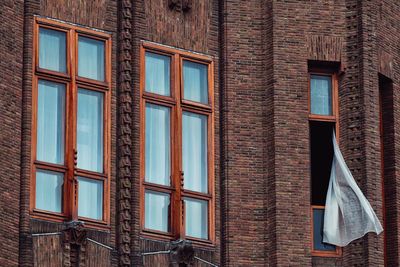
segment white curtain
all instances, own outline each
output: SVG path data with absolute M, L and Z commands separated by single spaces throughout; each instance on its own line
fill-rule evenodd
M 203 64 L 196 63 L 188 61 L 184 61 L 183 66 L 184 93 L 184 99 L 207 104 L 208 102 L 208 85 L 207 66 Z
M 82 89 L 78 89 L 78 104 L 77 127 L 77 147 L 78 155 L 77 153 L 78 160 L 77 164 L 78 168 L 98 172 L 103 172 L 103 94 L 99 92 Z
M 361 191 L 354 179 L 343 158 L 336 141 L 335 135 L 333 132 L 333 138 L 334 154 L 329 185 L 326 201 L 324 220 L 324 233 L 323 242 L 342 247 L 348 245 L 350 242 L 363 236 L 369 232 L 381 233 L 383 229 L 377 217 L 370 204 Z
M 182 135 L 182 147 L 183 153 L 182 157 L 184 176 L 184 188 L 194 191 L 208 193 L 207 182 L 207 116 L 188 112 L 183 112 Z
M 188 236 L 205 239 L 208 239 L 208 205 L 207 201 L 200 200 L 189 198 L 185 198 L 185 227 L 186 235 Z
M 170 108 L 147 103 L 146 106 L 145 140 L 145 145 L 146 149 L 145 154 L 145 178 L 148 182 L 166 185 L 170 185 L 170 112 Z
M 145 85 L 146 91 L 166 96 L 170 96 L 170 57 L 162 55 L 146 52 L 145 67 Z
M 145 196 L 145 228 L 150 229 L 166 232 L 170 230 L 168 228 L 170 198 L 168 194 L 151 191 L 146 191 Z
M 83 37 L 79 37 L 78 52 L 78 75 L 82 77 L 88 78 L 101 81 L 104 81 L 105 72 L 104 67 L 105 62 L 104 61 L 104 41 L 95 40 L 90 38 Z
M 58 31 L 42 28 L 40 28 L 39 35 L 39 67 L 45 69 L 66 73 L 66 35 L 64 32 Z
M 311 75 L 311 113 L 321 115 L 332 115 L 332 84 L 331 77 L 327 76 Z
M 62 212 L 62 197 L 63 179 L 63 175 L 64 174 L 50 171 L 38 170 L 36 173 L 36 203 L 35 207 L 38 209 L 50 211 L 55 212 Z
M 64 133 L 65 125 L 64 127 L 65 119 L 65 85 L 42 80 L 39 80 L 38 87 L 38 99 L 37 122 L 37 160 L 58 164 L 64 164 Z
M 102 220 L 103 206 L 103 182 L 101 181 L 79 177 L 78 178 L 78 216 L 80 216 L 100 220 Z

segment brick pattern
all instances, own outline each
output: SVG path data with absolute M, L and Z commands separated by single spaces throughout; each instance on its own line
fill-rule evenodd
M 31 121 L 32 115 L 31 111 L 32 75 L 32 57 L 33 53 L 32 48 L 33 16 L 50 16 L 56 19 L 62 20 L 68 23 L 74 23 L 88 27 L 94 26 L 101 30 L 104 30 L 111 33 L 112 39 L 112 54 L 111 67 L 112 71 L 111 114 L 112 121 L 116 121 L 117 114 L 116 109 L 117 92 L 116 89 L 117 57 L 116 59 L 117 45 L 116 33 L 117 27 L 117 0 L 111 0 L 103 1 L 104 4 L 98 5 L 99 1 L 78 1 L 67 0 L 63 1 L 62 6 L 58 1 L 57 10 L 53 9 L 56 1 L 26 0 L 21 4 L 21 11 L 25 10 L 24 25 L 18 32 L 24 32 L 24 48 L 20 51 L 24 51 L 23 66 L 23 75 L 24 79 L 22 99 L 22 122 L 20 118 L 19 125 L 22 125 L 22 147 L 19 158 L 22 158 L 21 186 L 20 223 L 20 237 L 19 266 L 32 266 L 33 260 L 33 250 L 36 246 L 32 242 L 31 234 L 39 232 L 44 233 L 62 230 L 64 225 L 33 220 L 29 216 L 30 171 Z M 104 231 L 96 231 L 90 238 L 100 241 L 115 248 L 116 232 L 115 228 L 116 222 L 116 168 L 116 149 L 112 149 L 111 154 L 111 199 L 110 203 L 111 209 L 111 227 L 108 233 L 107 238 L 103 238 Z M 111 147 L 116 148 L 116 134 L 117 124 L 112 122 L 111 131 Z M 69 266 L 73 260 L 70 256 L 71 253 L 65 252 L 70 245 L 66 244 L 64 250 L 64 265 Z M 75 12 L 73 18 L 69 16 L 71 10 L 76 9 L 81 7 L 89 7 L 90 15 L 86 12 L 80 13 Z M 104 264 L 115 266 L 118 260 L 117 255 L 113 254 L 113 258 Z M 97 256 L 95 255 L 85 255 L 81 253 L 82 258 L 89 259 Z M 103 14 L 100 17 L 99 12 Z M 105 12 L 100 12 L 100 9 Z
M 391 105 L 393 109 L 393 124 L 389 129 L 385 127 L 384 133 L 389 134 L 385 148 L 385 195 L 386 217 L 386 254 L 387 266 L 399 266 L 400 260 L 399 241 L 400 243 L 399 220 L 400 209 L 399 184 L 400 180 L 399 173 L 399 146 L 400 142 L 399 129 L 400 107 L 399 80 L 400 68 L 399 64 L 400 60 L 399 49 L 398 34 L 400 30 L 400 19 L 398 15 L 400 11 L 400 7 L 397 2 L 387 0 L 383 0 L 378 3 L 377 41 L 379 49 L 385 53 L 387 58 L 391 59 L 392 63 L 392 67 L 391 71 L 382 71 L 380 72 L 393 80 L 391 96 L 385 98 L 391 102 L 388 107 L 384 104 L 384 113 L 390 110 Z
M 307 36 L 308 58 L 310 60 L 322 61 L 341 62 L 342 58 L 343 38 L 341 37 L 336 37 L 316 35 Z
M 184 10 L 178 6 L 178 10 L 169 8 L 169 0 L 153 0 L 144 2 L 144 13 L 146 17 L 146 39 L 163 44 L 166 42 L 173 46 L 195 51 L 207 53 L 210 47 L 208 44 L 209 38 L 203 38 L 210 33 L 210 21 L 212 13 L 217 11 L 211 7 L 213 1 L 207 0 L 200 1 L 192 0 L 186 0 L 192 7 L 188 10 Z M 181 0 L 179 0 L 179 5 L 181 5 Z
M 314 60 L 316 55 L 308 53 L 307 44 L 307 36 L 324 36 L 323 42 L 330 47 L 337 47 L 334 42 L 345 34 L 345 12 L 344 1 L 334 1 L 326 0 L 309 2 L 297 1 L 291 2 L 287 1 L 274 3 L 272 12 L 273 16 L 273 94 L 274 146 L 275 152 L 273 185 L 275 197 L 275 210 L 272 228 L 276 237 L 276 250 L 272 252 L 274 262 L 274 266 L 328 266 L 334 263 L 335 259 L 312 259 L 311 248 L 310 175 L 310 153 L 308 111 L 308 60 Z M 330 60 L 338 58 L 334 55 L 329 57 Z M 320 55 L 319 59 L 324 59 L 327 55 Z
M 40 0 L 40 14 L 46 16 L 84 25 L 89 27 L 93 27 L 103 29 L 106 25 L 107 14 L 107 10 L 112 7 L 112 1 L 102 0 L 81 1 L 67 0 Z
M 131 81 L 132 79 L 132 48 L 131 44 L 132 38 L 132 6 L 131 1 L 121 1 L 119 13 L 121 16 L 119 35 L 119 75 L 119 124 L 120 126 L 118 134 L 119 139 L 118 144 L 119 151 L 118 178 L 119 181 L 118 186 L 118 234 L 119 266 L 130 266 L 131 258 L 131 220 L 132 216 L 131 201 L 131 181 L 132 174 L 131 170 L 132 154 L 132 144 L 131 139 L 132 129 L 132 95 L 131 97 L 132 85 Z
M 161 247 L 169 247 L 165 242 L 155 241 L 144 241 L 140 236 L 140 197 L 139 193 L 140 185 L 139 177 L 140 165 L 140 148 L 139 144 L 140 128 L 140 112 L 139 108 L 140 98 L 139 92 L 140 70 L 139 60 L 140 56 L 139 51 L 142 40 L 155 42 L 194 52 L 204 53 L 214 58 L 214 96 L 215 158 L 215 182 L 216 199 L 219 200 L 219 112 L 218 67 L 219 63 L 218 58 L 218 1 L 214 0 L 198 1 L 192 1 L 192 7 L 188 12 L 182 13 L 170 9 L 167 1 L 156 0 L 152 1 L 139 0 L 132 2 L 133 17 L 132 38 L 132 58 L 131 62 L 132 68 L 132 132 L 131 136 L 132 140 L 132 173 L 131 177 L 132 187 L 132 208 L 131 212 L 132 218 L 131 230 L 132 250 L 132 264 L 136 266 L 157 266 L 157 259 L 164 256 L 154 257 L 147 255 L 145 259 L 140 254 L 146 251 L 156 251 Z M 216 246 L 211 249 L 204 249 L 203 258 L 218 263 L 219 257 L 219 201 L 216 201 Z M 203 249 L 196 249 L 196 253 L 200 253 Z M 191 33 L 191 29 L 196 29 L 195 33 Z M 171 36 L 171 31 L 175 33 Z
M 215 64 L 215 102 L 216 244 L 212 249 L 196 249 L 196 256 L 224 266 L 384 266 L 383 236 L 368 235 L 345 247 L 341 258 L 312 257 L 311 252 L 310 192 L 307 64 L 309 60 L 340 61 L 343 72 L 339 78 L 340 130 L 340 145 L 346 161 L 358 183 L 382 220 L 381 163 L 379 131 L 378 72 L 393 79 L 393 89 L 387 100 L 393 109 L 385 160 L 385 195 L 387 240 L 387 266 L 398 266 L 400 262 L 398 220 L 400 197 L 400 160 L 398 151 L 400 147 L 400 102 L 398 36 L 400 29 L 400 7 L 396 0 L 245 1 L 233 0 L 186 1 L 192 3 L 190 11 L 170 9 L 167 0 L 81 0 L 5 0 L 0 3 L 1 34 L 0 89 L 0 185 L 0 210 L 3 215 L 0 225 L 0 266 L 32 266 L 35 259 L 33 249 L 46 254 L 46 241 L 36 245 L 30 234 L 63 230 L 63 225 L 29 219 L 32 52 L 32 24 L 34 15 L 47 16 L 109 31 L 113 36 L 112 65 L 112 124 L 111 227 L 109 232 L 90 231 L 91 238 L 116 248 L 116 253 L 110 253 L 96 246 L 82 248 L 81 265 L 90 265 L 99 250 L 111 259 L 101 263 L 107 266 L 157 266 L 169 262 L 166 256 L 139 256 L 142 252 L 168 248 L 168 244 L 153 240 L 145 240 L 140 237 L 139 160 L 139 77 L 139 49 L 142 39 L 214 56 Z M 77 258 L 70 244 L 62 244 L 63 265 L 68 266 Z M 47 251 L 58 250 L 57 246 L 48 246 Z
M 222 29 L 223 33 L 223 86 L 221 91 L 222 131 L 222 149 L 223 166 L 221 186 L 223 214 L 223 261 L 222 266 L 264 266 L 267 261 L 265 237 L 267 222 L 265 200 L 266 184 L 265 165 L 266 161 L 264 157 L 265 149 L 266 132 L 264 117 L 266 113 L 264 79 L 266 74 L 265 53 L 263 42 L 264 32 L 264 14 L 266 14 L 266 6 L 259 1 L 247 1 L 245 6 L 242 1 L 225 1 L 222 12 L 225 16 Z
M 38 267 L 52 267 L 50 266 L 59 267 L 64 267 L 63 262 L 64 258 L 62 244 L 61 240 L 60 235 L 52 235 L 48 236 L 37 236 L 32 238 L 35 249 L 33 251 L 33 257 L 34 259 L 33 266 Z
M 363 191 L 365 195 L 370 202 L 372 207 L 377 211 L 378 218 L 382 221 L 382 198 L 380 138 L 379 123 L 379 104 L 378 100 L 379 96 L 379 84 L 377 76 L 379 63 L 378 59 L 377 40 L 376 30 L 378 11 L 376 7 L 380 1 L 369 1 L 361 2 L 361 6 L 362 31 L 360 37 L 362 46 L 361 55 L 363 60 L 361 66 L 361 80 L 363 112 L 362 116 L 363 128 L 362 126 L 363 137 L 362 150 L 364 174 L 362 178 Z M 377 236 L 374 234 L 368 234 L 364 239 L 364 263 L 373 266 L 380 266 L 384 264 L 383 246 L 383 235 Z
M 19 199 L 20 191 L 21 156 L 20 152 L 21 142 L 22 94 L 23 39 L 23 35 L 19 34 L 23 31 L 23 12 L 24 4 L 22 0 L 14 1 L 10 0 L 0 2 L 0 20 L 2 21 L 0 29 L 0 71 L 0 182 L 1 186 L 0 197 L 0 213 L 3 217 L 0 221 L 0 240 L 2 244 L 0 250 L 0 266 L 17 266 L 19 258 L 18 243 L 19 221 L 19 211 L 20 203 Z

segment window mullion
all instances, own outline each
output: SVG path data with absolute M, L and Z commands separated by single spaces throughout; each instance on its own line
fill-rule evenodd
M 69 129 L 70 143 L 68 151 L 69 155 L 69 162 L 68 185 L 69 191 L 67 200 L 70 205 L 70 216 L 72 220 L 78 220 L 78 202 L 77 159 L 77 140 L 76 136 L 77 128 L 77 96 L 76 73 L 76 61 L 77 51 L 76 46 L 77 38 L 77 34 L 74 30 L 70 30 L 70 44 L 68 53 L 70 58 L 71 85 L 70 92 L 70 108 L 68 112 L 68 117 L 70 118 Z
M 174 198 L 175 200 L 175 204 L 172 209 L 175 210 L 173 218 L 176 238 L 183 238 L 184 234 L 184 206 L 183 202 L 182 193 L 184 179 L 184 175 L 182 165 L 182 142 L 181 138 L 182 134 L 182 119 L 181 96 L 181 79 L 180 58 L 178 54 L 175 54 L 173 60 L 172 83 L 174 87 L 174 94 L 176 102 L 174 128 L 173 138 L 175 145 L 174 149 L 175 153 L 174 161 L 175 163 L 174 173 L 175 179 L 174 178 L 175 186 L 175 194 Z

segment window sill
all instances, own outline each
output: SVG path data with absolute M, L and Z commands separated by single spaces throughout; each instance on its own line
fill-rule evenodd
M 68 216 L 62 214 L 51 212 L 44 211 L 40 210 L 33 210 L 30 217 L 33 219 L 43 220 L 44 221 L 56 223 L 66 223 L 71 220 Z M 111 228 L 109 224 L 105 221 L 98 221 L 85 218 L 79 217 L 79 221 L 85 222 L 84 223 L 84 228 L 86 228 L 96 230 L 109 231 Z
M 312 251 L 311 253 L 312 257 L 316 257 L 333 258 L 337 258 L 342 256 L 342 249 L 338 247 L 337 246 L 336 251 Z
M 141 237 L 144 239 L 158 241 L 170 242 L 178 239 L 180 239 L 175 237 L 171 234 L 165 233 L 160 233 L 155 231 L 143 230 L 141 232 Z M 186 237 L 182 239 L 185 239 L 191 242 L 194 248 L 203 248 L 214 249 L 216 246 L 212 241 L 188 237 Z

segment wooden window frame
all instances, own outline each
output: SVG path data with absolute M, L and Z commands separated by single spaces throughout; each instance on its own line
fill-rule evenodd
M 335 123 L 335 130 L 337 142 L 339 143 L 339 108 L 338 85 L 338 76 L 336 72 L 331 70 L 321 69 L 316 69 L 314 68 L 309 71 L 308 76 L 308 117 L 309 123 L 314 121 L 319 122 L 328 122 Z M 332 115 L 321 115 L 311 114 L 311 77 L 314 75 L 331 77 L 332 89 Z M 337 246 L 335 251 L 330 251 L 314 250 L 314 239 L 313 228 L 314 224 L 313 217 L 313 209 L 325 209 L 325 206 L 321 205 L 310 205 L 311 215 L 311 255 L 319 257 L 342 257 L 342 248 Z
M 157 44 L 146 42 L 142 42 L 140 50 L 140 122 L 141 127 L 140 140 L 140 218 L 141 234 L 146 237 L 161 240 L 174 240 L 180 238 L 192 241 L 194 245 L 207 246 L 214 246 L 215 240 L 215 202 L 214 179 L 214 102 L 213 96 L 214 94 L 213 63 L 212 58 L 207 56 L 193 53 Z M 171 161 L 171 186 L 165 186 L 152 183 L 145 181 L 145 109 L 146 103 L 159 105 L 170 108 L 170 135 L 171 141 L 170 145 Z M 198 114 L 207 115 L 207 121 L 208 193 L 202 193 L 184 189 L 183 184 L 182 145 L 182 115 L 184 111 L 192 112 Z M 159 95 L 145 91 L 145 53 L 148 52 L 168 56 L 171 58 L 170 65 L 171 96 L 165 96 Z M 183 99 L 183 60 L 185 60 L 203 64 L 208 66 L 208 104 L 200 103 Z M 167 233 L 145 228 L 145 191 L 147 190 L 170 194 L 170 232 Z M 208 239 L 203 239 L 187 236 L 185 236 L 185 227 L 184 206 L 183 199 L 188 197 L 200 200 L 204 200 L 208 202 Z
M 314 247 L 314 235 L 313 237 L 314 229 L 314 220 L 313 213 L 314 209 L 325 209 L 325 206 L 321 205 L 311 205 L 311 231 L 312 235 L 311 242 L 311 250 L 312 256 L 323 257 L 341 257 L 342 255 L 342 248 L 337 246 L 335 251 L 331 251 L 315 250 Z
M 46 18 L 35 17 L 33 33 L 33 60 L 32 105 L 31 174 L 30 197 L 30 217 L 58 222 L 73 220 L 79 220 L 84 222 L 86 226 L 93 228 L 108 229 L 110 222 L 110 158 L 111 136 L 111 35 L 106 33 Z M 38 161 L 36 157 L 37 151 L 37 122 L 38 80 L 50 81 L 65 84 L 65 117 L 64 134 L 65 138 L 64 149 L 64 164 L 61 165 Z M 84 89 L 103 93 L 103 173 L 98 173 L 77 168 L 77 111 L 78 89 Z M 39 28 L 49 29 L 66 32 L 66 73 L 39 68 Z M 62 213 L 36 209 L 36 169 L 55 171 L 64 173 L 62 201 Z M 78 36 L 83 36 L 104 41 L 104 82 L 103 82 L 77 76 L 78 60 Z M 103 207 L 102 220 L 99 220 L 78 216 L 78 176 L 103 182 Z

